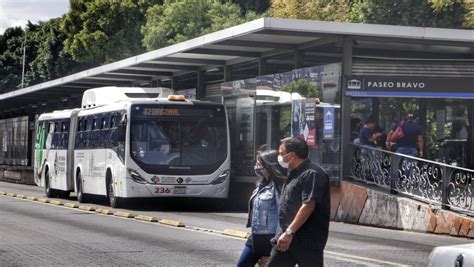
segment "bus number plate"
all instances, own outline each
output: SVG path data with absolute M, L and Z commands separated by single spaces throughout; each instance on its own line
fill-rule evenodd
M 175 186 L 173 189 L 173 194 L 186 194 L 186 187 L 184 186 Z

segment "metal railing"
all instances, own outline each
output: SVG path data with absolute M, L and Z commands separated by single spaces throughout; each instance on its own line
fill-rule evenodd
M 439 205 L 441 208 L 454 210 L 472 215 L 474 215 L 473 184 L 474 170 L 449 165 L 442 163 L 405 155 L 367 146 L 351 144 L 352 163 L 351 170 L 351 179 L 369 184 L 373 184 L 383 188 L 389 189 L 392 193 L 397 193 L 435 205 Z

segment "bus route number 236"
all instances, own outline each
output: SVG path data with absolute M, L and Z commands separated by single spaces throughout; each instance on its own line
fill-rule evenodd
M 160 187 L 156 187 L 155 189 L 155 193 L 160 194 L 167 194 L 171 193 L 171 189 L 170 188 Z

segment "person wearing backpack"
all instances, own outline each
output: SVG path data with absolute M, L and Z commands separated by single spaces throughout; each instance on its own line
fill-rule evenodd
M 397 148 L 396 153 L 404 154 L 406 155 L 418 157 L 423 157 L 423 150 L 424 142 L 422 134 L 422 128 L 414 121 L 415 117 L 413 113 L 408 113 L 406 121 L 402 123 L 401 127 L 403 132 L 403 137 L 397 141 Z

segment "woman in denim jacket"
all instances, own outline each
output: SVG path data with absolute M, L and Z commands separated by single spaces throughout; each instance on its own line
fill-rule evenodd
M 248 238 L 237 265 L 238 267 L 253 266 L 263 257 L 269 257 L 272 246 L 270 241 L 275 235 L 279 220 L 278 211 L 278 199 L 283 177 L 283 171 L 278 163 L 278 151 L 274 150 L 269 150 L 258 153 L 255 168 L 255 172 L 259 181 L 257 188 L 253 192 L 249 200 L 249 211 L 247 227 L 251 227 L 251 234 Z

